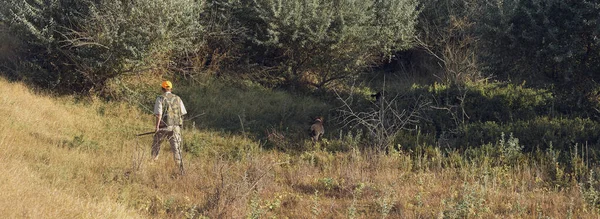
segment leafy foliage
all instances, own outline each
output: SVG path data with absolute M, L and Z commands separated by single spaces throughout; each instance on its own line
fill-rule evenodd
M 553 119 L 545 117 L 541 117 L 531 120 L 518 121 L 510 123 L 500 123 L 492 122 L 474 123 L 466 125 L 461 129 L 460 144 L 465 145 L 478 145 L 484 142 L 494 142 L 501 133 L 511 133 L 520 140 L 520 144 L 524 146 L 526 150 L 531 151 L 536 148 L 545 149 L 551 146 L 559 150 L 568 151 L 573 145 L 580 144 L 599 144 L 600 140 L 596 134 L 600 128 L 600 123 L 587 119 L 582 119 L 578 118 L 572 119 L 563 118 L 559 119 Z
M 495 0 L 485 5 L 478 31 L 482 38 L 480 51 L 485 65 L 488 72 L 508 78 L 538 78 L 535 76 L 545 76 L 554 81 L 562 82 L 582 78 L 599 79 L 597 73 L 600 65 L 600 24 L 598 14 L 600 14 L 600 2 L 586 0 L 578 1 L 544 0 Z
M 200 42 L 197 38 L 202 30 L 198 22 L 200 4 L 193 0 L 162 1 L 158 0 L 114 1 L 72 1 L 68 0 L 54 1 L 26 1 L 8 0 L 0 15 L 0 21 L 21 40 L 22 47 L 17 51 L 21 55 L 20 62 L 16 69 L 2 69 L 8 71 L 12 71 L 17 77 L 37 83 L 46 87 L 66 88 L 72 91 L 101 90 L 108 79 L 124 74 L 137 72 L 141 70 L 155 69 L 168 64 L 171 57 Z
M 554 100 L 551 92 L 547 90 L 527 88 L 521 85 L 516 85 L 501 83 L 477 84 L 467 84 L 463 86 L 453 85 L 445 85 L 436 83 L 429 86 L 415 86 L 407 91 L 410 95 L 428 98 L 432 105 L 427 116 L 428 120 L 424 120 L 421 125 L 424 130 L 436 130 L 436 132 L 447 131 L 452 132 L 462 125 L 468 123 L 494 121 L 492 122 L 512 122 L 522 120 L 529 120 L 551 112 L 551 105 Z
M 342 0 L 330 1 L 321 0 L 317 1 L 309 0 L 290 1 L 272 0 L 258 0 L 252 9 L 260 18 L 254 22 L 258 25 L 254 30 L 255 35 L 250 38 L 252 42 L 264 48 L 265 54 L 278 69 L 273 76 L 281 79 L 285 83 L 296 85 L 303 83 L 312 85 L 316 87 L 322 87 L 333 81 L 346 78 L 355 75 L 363 68 L 368 66 L 392 51 L 410 48 L 417 14 L 416 2 L 411 0 L 359 1 Z
M 519 143 L 525 151 L 532 151 L 537 148 L 544 149 L 551 147 L 561 150 L 567 150 L 576 144 L 586 144 L 595 145 L 600 143 L 596 133 L 600 126 L 597 121 L 571 113 L 563 114 L 558 110 L 561 106 L 550 90 L 527 88 L 510 84 L 491 83 L 485 84 L 460 86 L 452 85 L 414 86 L 409 95 L 427 97 L 432 106 L 428 111 L 424 111 L 417 132 L 405 132 L 398 135 L 396 142 L 408 148 L 422 143 L 447 147 L 454 147 L 465 148 L 500 141 L 498 137 L 505 133 L 511 133 L 514 137 L 519 139 Z

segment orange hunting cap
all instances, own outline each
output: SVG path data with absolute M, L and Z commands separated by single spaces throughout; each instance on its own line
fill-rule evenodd
M 169 81 L 163 81 L 161 85 L 161 87 L 167 89 L 171 89 L 172 87 L 172 83 Z

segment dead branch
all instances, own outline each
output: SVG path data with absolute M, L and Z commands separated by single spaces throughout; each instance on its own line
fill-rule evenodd
M 337 99 L 343 104 L 338 110 L 341 115 L 341 124 L 345 127 L 358 127 L 367 132 L 372 139 L 373 146 L 380 151 L 386 151 L 393 141 L 396 135 L 402 130 L 412 130 L 419 122 L 424 119 L 421 112 L 427 108 L 431 103 L 423 100 L 425 98 L 418 97 L 412 101 L 407 98 L 402 98 L 398 95 L 394 96 L 391 100 L 387 100 L 384 93 L 378 103 L 372 103 L 373 107 L 360 111 L 352 104 L 353 96 L 351 95 L 344 99 L 340 94 L 336 92 Z M 402 101 L 411 101 L 415 102 L 410 107 L 402 108 L 399 103 Z

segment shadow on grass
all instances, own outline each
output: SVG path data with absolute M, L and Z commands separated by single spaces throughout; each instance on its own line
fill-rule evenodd
M 191 86 L 183 88 L 177 91 L 186 105 L 188 113 L 186 117 L 187 123 L 191 123 L 201 129 L 208 129 L 254 136 L 260 139 L 266 139 L 269 132 L 277 131 L 287 138 L 300 138 L 305 135 L 308 139 L 308 129 L 315 116 L 330 116 L 333 112 L 333 104 L 314 97 L 295 95 L 286 92 L 269 90 L 256 85 L 236 86 L 226 84 L 222 82 L 214 82 L 203 86 Z

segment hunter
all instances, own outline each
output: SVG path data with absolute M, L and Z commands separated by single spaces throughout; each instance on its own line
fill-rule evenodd
M 155 131 L 151 154 L 152 152 L 153 161 L 157 161 L 160 150 L 160 145 L 165 137 L 169 140 L 175 161 L 179 167 L 182 175 L 184 174 L 183 168 L 183 164 L 180 145 L 182 141 L 181 130 L 183 123 L 182 115 L 188 114 L 180 97 L 172 93 L 172 83 L 169 81 L 163 81 L 161 85 L 163 94 L 157 97 L 154 107 L 154 114 L 156 119 L 155 126 Z

